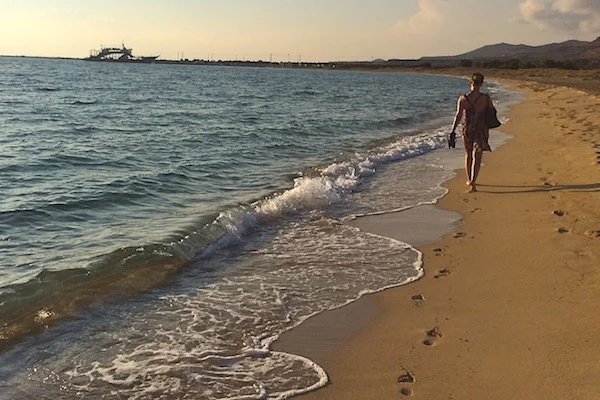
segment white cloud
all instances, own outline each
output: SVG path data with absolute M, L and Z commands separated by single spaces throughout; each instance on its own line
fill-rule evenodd
M 448 3 L 448 0 L 418 0 L 419 11 L 415 14 L 407 18 L 401 20 L 396 23 L 396 29 L 397 29 L 403 32 L 425 32 L 430 31 L 432 27 L 439 26 L 445 19 L 445 9 Z
M 600 30 L 600 0 L 525 0 L 519 6 L 522 18 L 525 21 L 533 24 L 541 29 L 559 31 L 557 30 L 576 32 L 592 32 Z

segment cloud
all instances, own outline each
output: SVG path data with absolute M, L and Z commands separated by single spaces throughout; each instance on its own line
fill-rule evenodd
M 448 3 L 448 0 L 418 0 L 419 11 L 415 14 L 407 18 L 401 20 L 396 23 L 396 29 L 405 32 L 425 32 L 431 30 L 432 27 L 439 26 L 445 19 L 445 9 Z
M 523 21 L 530 23 L 544 30 L 558 30 L 576 32 L 592 32 L 600 30 L 600 0 L 525 0 L 519 6 Z

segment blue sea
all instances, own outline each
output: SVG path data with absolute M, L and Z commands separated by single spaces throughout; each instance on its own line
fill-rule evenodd
M 454 116 L 457 96 L 469 90 L 467 80 L 444 76 L 307 69 L 104 63 L 69 60 L 0 57 L 0 399 L 284 399 L 323 386 L 328 380 L 323 368 L 305 357 L 270 350 L 274 340 L 312 315 L 347 304 L 366 294 L 413 281 L 423 275 L 421 253 L 409 244 L 364 232 L 346 223 L 357 216 L 392 211 L 433 203 L 446 193 L 440 185 L 454 173 L 434 159 L 446 150 L 445 134 Z M 493 82 L 486 87 L 500 108 L 515 96 Z

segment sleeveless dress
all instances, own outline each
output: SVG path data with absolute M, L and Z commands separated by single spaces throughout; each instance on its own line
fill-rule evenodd
M 492 151 L 488 142 L 489 138 L 489 129 L 487 126 L 485 119 L 485 107 L 482 111 L 477 111 L 475 105 L 483 99 L 481 98 L 488 98 L 487 101 L 490 102 L 488 94 L 482 93 L 473 103 L 469 100 L 466 94 L 462 96 L 465 100 L 464 119 L 462 126 L 462 133 L 465 149 L 470 152 L 475 149 L 481 151 Z

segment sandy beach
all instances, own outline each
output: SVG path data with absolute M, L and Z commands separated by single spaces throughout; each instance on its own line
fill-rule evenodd
M 306 355 L 324 367 L 331 381 L 326 387 L 300 397 L 304 399 L 393 399 L 409 397 L 420 399 L 600 399 L 600 197 L 600 102 L 594 82 L 571 72 L 546 76 L 533 72 L 519 80 L 510 79 L 515 72 L 485 72 L 487 79 L 499 79 L 524 94 L 524 100 L 509 111 L 510 122 L 500 128 L 513 137 L 507 144 L 485 155 L 476 193 L 468 193 L 463 170 L 445 185 L 450 192 L 436 204 L 439 209 L 460 213 L 462 221 L 454 225 L 454 230 L 433 243 L 423 244 L 411 235 L 411 229 L 401 229 L 404 220 L 402 212 L 368 217 L 354 221 L 359 227 L 386 236 L 415 243 L 424 255 L 425 276 L 416 282 L 368 296 L 347 307 L 318 315 L 281 337 L 274 349 Z

